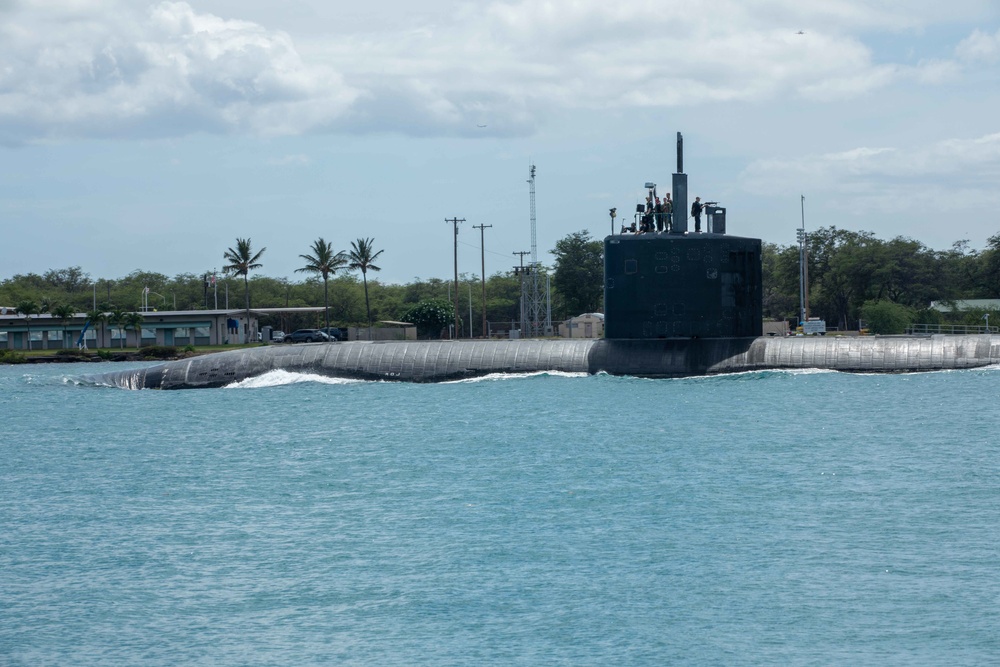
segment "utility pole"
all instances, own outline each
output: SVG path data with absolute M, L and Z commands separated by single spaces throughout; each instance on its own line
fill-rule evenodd
M 457 243 L 458 233 L 458 224 L 466 220 L 455 217 L 451 219 L 445 219 L 446 223 L 452 223 L 454 226 L 454 284 L 455 288 L 454 293 L 454 329 L 453 338 L 457 338 L 459 330 L 458 287 Z
M 485 339 L 487 335 L 486 294 L 485 271 L 485 257 L 484 234 L 485 228 L 491 228 L 493 225 L 489 225 L 479 224 L 472 227 L 481 231 L 481 264 L 482 286 L 482 335 Z M 471 313 L 470 315 L 470 332 L 471 330 Z
M 523 337 L 527 327 L 527 321 L 524 284 L 524 277 L 525 273 L 524 258 L 525 255 L 530 255 L 531 251 L 515 251 L 511 254 L 520 256 L 520 266 L 514 266 L 515 274 L 520 276 L 521 297 L 520 302 L 520 324 Z

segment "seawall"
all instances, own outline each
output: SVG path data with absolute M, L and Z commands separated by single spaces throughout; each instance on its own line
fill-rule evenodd
M 656 378 L 679 377 L 764 370 L 817 368 L 851 372 L 914 372 L 981 367 L 1000 362 L 1000 335 L 937 335 L 922 337 L 770 337 L 699 339 L 634 340 L 413 341 L 330 343 L 273 346 L 228 351 L 159 364 L 138 370 L 112 372 L 87 378 L 92 382 L 136 389 L 148 388 L 167 389 L 220 387 L 277 369 L 353 379 L 419 382 L 437 382 L 501 373 L 552 371 L 613 374 Z

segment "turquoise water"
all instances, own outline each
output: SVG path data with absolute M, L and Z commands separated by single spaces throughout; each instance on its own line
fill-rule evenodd
M 761 373 L 669 381 L 542 375 L 437 385 L 343 382 L 279 373 L 229 389 L 159 392 L 81 386 L 65 378 L 124 366 L 0 366 L 0 665 L 718 665 L 980 665 L 1000 662 L 999 369 L 889 376 L 817 372 Z

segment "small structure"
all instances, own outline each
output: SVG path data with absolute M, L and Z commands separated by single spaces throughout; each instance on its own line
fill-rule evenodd
M 566 320 L 559 325 L 559 336 L 565 338 L 602 338 L 604 334 L 604 314 L 600 313 L 586 313 Z
M 774 336 L 786 336 L 790 333 L 788 321 L 784 320 L 780 320 L 776 321 L 763 321 L 763 335 Z
M 378 341 L 397 340 L 417 340 L 417 328 L 412 322 L 387 321 L 378 321 L 381 326 L 372 328 L 364 327 L 347 327 L 348 341 L 362 341 L 371 340 Z M 372 335 L 369 337 L 369 330 Z

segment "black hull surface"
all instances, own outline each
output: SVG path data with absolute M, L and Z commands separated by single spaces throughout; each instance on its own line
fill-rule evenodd
M 348 379 L 419 382 L 438 382 L 478 377 L 495 373 L 526 373 L 544 371 L 668 378 L 778 369 L 826 369 L 850 372 L 914 372 L 971 368 L 1000 363 L 1000 336 L 982 335 L 916 337 L 775 337 L 645 340 L 598 340 L 430 341 L 325 343 L 271 346 L 222 352 L 127 371 L 113 372 L 86 378 L 95 383 L 134 389 L 175 389 L 220 387 L 280 369 Z

